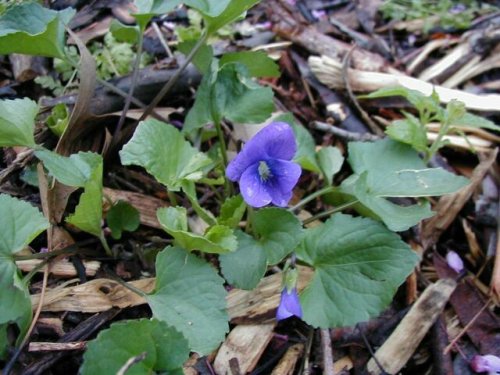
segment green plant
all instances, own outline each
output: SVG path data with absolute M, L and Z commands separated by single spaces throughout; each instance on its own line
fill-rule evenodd
M 418 117 L 408 112 L 403 111 L 404 119 L 393 121 L 391 125 L 387 128 L 386 133 L 389 137 L 397 141 L 411 145 L 417 151 L 424 153 L 424 160 L 427 162 L 434 156 L 437 151 L 448 143 L 445 136 L 454 133 L 462 135 L 467 141 L 467 137 L 461 127 L 476 128 L 482 128 L 491 130 L 500 131 L 500 127 L 496 125 L 492 122 L 482 117 L 474 115 L 466 111 L 463 103 L 456 100 L 450 101 L 445 108 L 441 107 L 439 97 L 435 91 L 429 96 L 424 95 L 418 91 L 412 90 L 402 87 L 390 87 L 381 89 L 367 95 L 361 96 L 360 98 L 370 99 L 394 96 L 401 96 L 414 106 L 417 111 Z M 427 134 L 427 127 L 431 122 L 435 122 L 439 123 L 439 129 L 437 138 L 433 143 L 429 142 Z
M 388 139 L 370 143 L 350 142 L 348 160 L 353 174 L 336 187 L 333 178 L 345 161 L 338 149 L 329 146 L 317 152 L 313 137 L 289 114 L 276 118 L 229 163 L 223 122 L 255 124 L 267 120 L 274 110 L 272 89 L 257 84 L 253 77 L 279 75 L 276 64 L 261 52 L 232 53 L 215 58 L 207 41 L 223 27 L 237 19 L 259 0 L 223 1 L 185 0 L 184 4 L 200 12 L 204 25 L 198 40 L 184 47 L 187 57 L 179 72 L 192 60 L 204 75 L 182 131 L 169 124 L 153 119 L 142 120 L 119 154 L 122 165 L 142 167 L 164 186 L 170 200 L 170 207 L 157 209 L 157 219 L 173 243 L 156 256 L 156 288 L 150 293 L 134 290 L 146 300 L 152 310 L 152 319 L 115 323 L 90 343 L 81 372 L 85 374 L 106 374 L 122 368 L 125 355 L 139 359 L 130 372 L 159 371 L 179 372 L 190 350 L 207 355 L 220 344 L 229 328 L 226 307 L 226 281 L 241 288 L 253 289 L 261 279 L 269 266 L 283 266 L 286 291 L 295 291 L 297 276 L 296 262 L 314 269 L 313 279 L 300 296 L 301 309 L 293 312 L 315 327 L 334 327 L 353 324 L 379 314 L 387 305 L 398 287 L 417 264 L 419 258 L 395 232 L 405 230 L 433 214 L 427 201 L 407 206 L 396 205 L 388 198 L 437 196 L 454 192 L 466 185 L 469 181 L 439 168 L 428 168 L 417 152 L 408 145 Z M 75 212 L 66 218 L 66 223 L 99 238 L 105 251 L 112 256 L 103 231 L 103 157 L 96 153 L 79 151 L 68 156 L 47 149 L 36 143 L 33 134 L 38 105 L 28 98 L 0 101 L 0 147 L 24 146 L 32 149 L 51 178 L 64 185 L 82 191 Z M 17 323 L 24 335 L 31 311 L 26 280 L 23 284 L 14 262 L 16 253 L 33 238 L 48 227 L 48 221 L 34 208 L 14 198 L 2 195 L 9 212 L 0 231 L 5 240 L 4 248 L 0 248 L 1 288 L 14 292 L 1 295 L 1 306 L 9 306 L 8 314 L 0 314 L 0 345 L 6 346 L 5 331 L 9 323 Z M 64 23 L 71 12 L 53 12 L 32 4 L 10 9 L 5 18 L 18 19 L 19 13 L 43 16 L 45 28 L 24 27 L 0 34 L 0 51 L 40 54 L 58 58 L 80 71 L 81 86 L 95 74 L 95 65 L 89 52 L 79 44 L 82 63 L 78 66 L 65 48 Z M 115 26 L 114 32 L 137 42 L 137 57 L 142 53 L 142 35 L 152 16 L 170 11 L 182 1 L 137 1 L 136 27 Z M 138 214 L 130 207 L 117 204 L 108 214 L 108 224 L 115 238 L 119 238 L 122 230 L 135 230 Z M 312 200 L 326 194 L 343 199 L 343 204 L 302 221 L 294 212 Z M 322 189 L 313 192 L 292 208 L 287 206 L 302 169 L 311 171 Z M 198 201 L 196 185 L 209 189 L 224 184 L 224 191 L 217 191 L 213 203 L 217 208 L 213 213 Z M 206 231 L 196 233 L 189 227 L 187 209 L 176 204 L 181 196 L 191 203 L 192 209 L 206 224 Z M 222 275 L 200 253 L 219 258 Z M 73 134 L 74 124 L 72 115 L 60 142 Z M 366 217 L 357 217 L 339 212 L 352 206 Z M 312 229 L 303 225 L 311 221 L 332 216 Z M 171 85 L 170 81 L 150 106 L 154 107 Z M 425 109 L 421 118 L 430 120 L 434 114 Z M 242 194 L 236 194 L 232 181 L 238 181 Z M 79 98 L 90 99 L 89 92 L 80 92 Z M 259 208 L 271 201 L 279 207 Z M 208 64 L 199 59 L 198 52 L 208 59 Z M 239 225 L 244 218 L 246 222 L 245 232 Z M 12 299 L 16 299 L 15 309 L 10 308 Z M 138 62 L 132 76 L 137 77 Z M 131 100 L 129 94 L 124 113 Z M 13 215 L 20 209 L 24 215 Z
M 476 0 L 464 0 L 458 1 L 446 0 L 442 1 L 426 0 L 385 0 L 381 6 L 380 10 L 385 18 L 393 20 L 403 20 L 408 21 L 410 20 L 421 19 L 425 20 L 424 31 L 428 31 L 432 27 L 439 25 L 443 27 L 449 27 L 457 29 L 464 29 L 468 28 L 475 15 L 481 7 Z

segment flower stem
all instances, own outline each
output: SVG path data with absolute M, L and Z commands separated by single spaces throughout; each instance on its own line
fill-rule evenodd
M 329 216 L 337 212 L 339 212 L 349 207 L 350 207 L 359 202 L 359 200 L 353 200 L 355 201 L 348 202 L 344 204 L 328 210 L 324 211 L 304 220 L 301 224 L 306 225 L 316 220 L 324 217 Z
M 175 193 L 169 190 L 167 192 L 170 203 L 173 206 L 178 206 L 178 202 Z
M 250 234 L 252 230 L 252 224 L 254 212 L 253 207 L 249 206 L 247 206 L 247 218 L 246 222 L 245 231 L 246 233 Z
M 113 257 L 113 254 L 106 240 L 103 232 L 101 232 L 101 234 L 99 237 L 99 239 L 105 251 L 108 256 Z
M 147 293 L 138 288 L 131 284 L 123 280 L 115 274 L 108 268 L 106 267 L 105 269 L 108 277 L 113 280 L 117 282 L 124 287 L 128 289 L 141 297 L 145 298 L 147 297 Z
M 293 212 L 294 211 L 302 207 L 311 201 L 320 196 L 334 191 L 335 187 L 331 186 L 327 186 L 311 194 L 304 198 L 295 205 L 288 209 L 288 210 Z
M 226 146 L 224 136 L 221 124 L 221 121 L 215 121 L 215 123 L 214 123 L 218 137 L 220 150 L 222 156 L 223 166 L 223 170 L 224 176 L 228 163 L 227 149 Z M 225 189 L 225 193 L 226 197 L 232 195 L 232 186 L 228 179 L 226 178 L 224 183 Z
M 426 164 L 427 164 L 434 155 L 442 145 L 442 140 L 444 136 L 448 133 L 449 125 L 449 121 L 445 121 L 440 124 L 438 135 L 436 139 L 428 150 L 426 154 L 426 156 L 424 160 Z
M 56 256 L 64 254 L 71 255 L 69 254 L 75 253 L 78 249 L 78 244 L 73 244 L 64 248 L 45 253 L 39 253 L 27 255 L 14 255 L 14 260 L 17 261 L 25 260 L 40 259 L 49 259 Z

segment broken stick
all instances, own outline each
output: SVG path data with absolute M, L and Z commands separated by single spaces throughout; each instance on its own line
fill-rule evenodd
M 456 287 L 457 283 L 451 279 L 441 279 L 425 289 L 425 290 L 385 343 L 377 350 L 374 357 L 368 362 L 367 369 L 370 374 L 375 375 L 380 375 L 384 371 L 389 374 L 394 374 L 398 373 L 411 357 L 424 337 L 442 312 L 449 298 Z

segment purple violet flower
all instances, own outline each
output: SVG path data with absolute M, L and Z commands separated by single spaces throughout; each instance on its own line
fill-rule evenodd
M 460 273 L 464 268 L 464 264 L 462 260 L 458 254 L 454 251 L 449 251 L 446 256 L 446 260 L 449 267 L 453 269 L 455 272 Z
M 473 357 L 473 358 L 470 364 L 472 369 L 476 372 L 480 373 L 487 372 L 490 374 L 495 374 L 500 372 L 500 358 L 494 355 L 485 355 L 483 356 L 477 355 Z
M 227 177 L 232 181 L 239 181 L 241 193 L 246 203 L 253 207 L 262 207 L 272 203 L 277 206 L 286 207 L 292 196 L 292 191 L 301 174 L 301 167 L 296 163 L 291 161 L 295 154 L 297 147 L 293 130 L 288 124 L 281 122 L 273 122 L 260 131 L 244 145 L 242 150 L 229 164 L 226 171 Z
M 300 302 L 296 288 L 292 288 L 289 292 L 287 287 L 282 290 L 280 302 L 276 315 L 276 319 L 279 321 L 293 316 L 300 318 L 302 317 L 302 310 Z

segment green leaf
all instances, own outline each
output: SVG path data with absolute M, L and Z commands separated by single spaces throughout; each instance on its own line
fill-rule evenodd
M 209 72 L 211 62 L 213 58 L 213 51 L 212 47 L 206 44 L 203 44 L 194 56 L 192 62 L 201 73 L 205 74 Z M 194 47 L 198 40 L 188 40 L 182 42 L 178 44 L 177 49 L 185 55 L 188 55 Z
M 337 147 L 329 146 L 320 149 L 317 154 L 318 163 L 328 185 L 331 185 L 333 177 L 341 169 L 344 159 L 340 151 Z
M 242 219 L 247 207 L 241 195 L 237 195 L 225 200 L 222 205 L 220 210 L 220 214 L 217 220 L 218 224 L 227 226 L 231 228 L 236 228 L 239 224 Z
M 137 43 L 139 39 L 140 35 L 140 29 L 136 26 L 132 26 L 126 25 L 122 23 L 115 18 L 111 23 L 109 31 L 110 31 L 115 39 L 120 42 L 124 42 L 132 44 Z
M 188 6 L 196 9 L 206 16 L 215 17 L 220 15 L 228 6 L 231 2 L 231 0 L 177 0 L 180 4 L 182 2 Z
M 47 126 L 53 133 L 59 137 L 63 134 L 66 129 L 69 122 L 70 114 L 68 111 L 67 106 L 63 103 L 58 103 L 53 107 L 51 111 L 51 115 L 47 118 L 46 122 Z
M 273 91 L 268 87 L 262 87 L 250 79 L 248 71 L 244 66 L 238 63 L 228 63 L 219 70 L 216 83 L 213 89 L 215 106 L 220 114 L 220 118 L 225 118 L 233 122 L 250 123 L 259 123 L 266 120 L 271 114 L 274 108 L 273 99 Z
M 176 191 L 180 189 L 183 180 L 190 180 L 194 181 L 203 177 L 202 169 L 212 161 L 205 155 L 193 147 L 186 141 L 181 133 L 174 126 L 152 119 L 140 122 L 132 138 L 123 148 L 120 152 L 121 161 L 123 165 L 135 165 L 142 166 L 160 182 L 167 186 L 169 190 Z
M 2 210 L 2 215 L 0 215 L 0 226 L 2 229 L 0 232 L 0 256 L 10 258 L 10 255 L 20 251 L 42 232 L 49 227 L 49 223 L 38 209 L 26 202 L 14 198 L 4 194 L 0 194 L 0 206 Z
M 137 13 L 133 14 L 143 31 L 152 17 L 170 12 L 181 3 L 196 9 L 207 16 L 214 17 L 219 16 L 224 10 L 230 2 L 230 0 L 171 0 L 167 1 L 161 0 L 135 0 L 134 3 L 138 9 Z
M 148 23 L 154 16 L 164 14 L 170 11 L 182 1 L 178 0 L 170 1 L 169 2 L 162 0 L 135 0 L 134 3 L 137 9 L 137 12 L 132 14 L 135 18 L 141 30 L 144 31 Z
M 253 216 L 252 224 L 255 233 L 258 237 L 259 242 L 263 248 L 269 264 L 277 264 L 286 256 L 292 252 L 301 240 L 303 235 L 303 231 L 301 223 L 297 217 L 285 209 L 277 208 L 265 208 L 257 211 Z
M 266 120 L 271 114 L 274 108 L 272 90 L 267 87 L 263 87 L 252 81 L 245 66 L 238 63 L 229 63 L 218 69 L 212 66 L 212 72 L 205 75 L 198 89 L 194 105 L 188 113 L 183 131 L 188 133 L 209 123 L 216 123 L 224 118 L 237 123 L 260 123 Z
M 429 202 L 425 202 L 407 206 L 400 206 L 382 197 L 373 194 L 370 187 L 367 182 L 367 174 L 364 173 L 355 181 L 353 193 L 358 200 L 373 213 L 375 217 L 383 221 L 388 228 L 394 231 L 403 231 L 419 223 L 420 221 L 433 216 L 434 212 L 431 210 Z
M 0 360 L 4 360 L 7 358 L 8 348 L 9 347 L 8 334 L 7 330 L 8 328 L 8 324 L 0 324 Z
M 31 307 L 31 303 L 26 285 L 22 282 L 18 274 L 12 255 L 18 252 L 28 245 L 32 240 L 49 227 L 49 223 L 38 209 L 25 202 L 0 193 L 0 206 L 2 209 L 2 214 L 0 217 L 0 225 L 2 229 L 0 232 L 0 288 L 3 292 L 0 295 L 0 325 L 5 323 L 16 322 L 20 328 L 21 332 L 25 332 L 29 326 L 32 312 Z
M 78 204 L 74 213 L 67 218 L 66 222 L 73 225 L 86 232 L 101 237 L 102 203 L 102 187 L 103 161 L 102 157 L 98 154 L 90 152 L 80 152 L 67 157 L 58 154 L 47 150 L 35 151 L 35 155 L 41 160 L 52 176 L 65 185 L 76 187 L 83 187 L 84 191 L 81 196 Z
M 321 170 L 317 159 L 315 150 L 316 146 L 315 142 L 310 132 L 297 122 L 292 113 L 285 113 L 274 118 L 273 121 L 281 121 L 289 124 L 293 129 L 297 143 L 297 151 L 293 160 L 301 165 L 301 167 L 312 172 L 321 173 Z
M 102 158 L 100 163 L 92 172 L 88 181 L 84 184 L 84 189 L 74 213 L 66 219 L 66 222 L 77 227 L 82 230 L 95 236 L 100 237 L 102 233 L 101 224 L 103 214 L 102 209 L 102 200 L 103 196 L 102 191 L 102 181 L 103 169 Z
M 496 131 L 500 131 L 500 127 L 494 123 L 480 116 L 474 115 L 470 113 L 466 113 L 460 118 L 456 119 L 452 125 L 456 125 L 461 126 L 472 128 L 481 128 L 488 129 Z
M 157 210 L 157 218 L 164 230 L 175 239 L 175 244 L 189 251 L 198 250 L 208 253 L 216 253 L 220 254 L 236 250 L 237 246 L 237 241 L 232 229 L 223 225 L 217 225 L 211 226 L 203 236 L 188 232 L 186 208 L 180 207 L 165 207 Z
M 427 151 L 428 147 L 427 133 L 425 128 L 416 117 L 408 113 L 405 113 L 406 118 L 401 120 L 395 120 L 385 131 L 388 136 L 392 139 L 412 146 L 416 150 L 422 152 Z
M 302 294 L 301 299 L 304 320 L 311 325 L 324 328 L 333 327 L 351 326 L 376 316 L 389 305 L 397 288 L 412 271 L 418 262 L 418 256 L 394 233 L 389 231 L 381 224 L 366 218 L 355 218 L 348 215 L 337 214 L 320 226 L 307 230 L 301 246 L 298 251 L 298 256 L 311 264 L 315 270 L 312 281 Z
M 213 214 L 208 210 L 202 207 L 199 202 L 197 197 L 196 188 L 194 182 L 190 181 L 184 181 L 182 185 L 182 190 L 186 195 L 190 202 L 193 209 L 198 216 L 209 225 L 214 225 L 217 223 L 215 218 Z
M 349 162 L 355 174 L 341 184 L 341 192 L 355 196 L 364 206 L 369 209 L 392 230 L 398 231 L 405 230 L 433 214 L 428 203 L 421 205 L 414 205 L 403 207 L 386 200 L 385 197 L 421 197 L 442 195 L 455 192 L 467 184 L 468 180 L 438 168 L 427 168 L 416 152 L 410 146 L 387 139 L 371 143 L 353 142 L 349 143 Z
M 189 356 L 189 349 L 187 341 L 177 330 L 158 320 L 141 319 L 114 323 L 107 329 L 100 332 L 96 339 L 89 342 L 83 357 L 84 361 L 81 370 L 81 375 L 99 375 L 116 374 L 132 358 L 146 353 L 145 358 L 134 364 L 126 371 L 127 375 L 137 374 L 164 373 L 177 373 L 182 374 L 182 367 L 184 362 Z
M 36 144 L 34 138 L 35 118 L 38 112 L 38 107 L 37 103 L 27 98 L 22 99 L 8 100 L 0 100 L 0 147 L 23 146 L 35 148 Z
M 147 296 L 147 300 L 152 310 L 154 317 L 178 329 L 188 340 L 190 349 L 201 354 L 208 354 L 212 351 L 224 340 L 225 334 L 228 330 L 228 318 L 225 298 L 227 294 L 223 286 L 224 281 L 210 264 L 177 247 L 168 247 L 163 251 L 159 253 L 156 260 L 156 287 L 154 293 Z
M 140 216 L 138 210 L 134 207 L 128 203 L 124 201 L 119 201 L 114 204 L 108 212 L 106 218 L 107 223 L 112 233 L 113 239 L 120 239 L 122 235 L 122 231 L 127 231 L 132 232 L 136 230 L 140 224 Z
M 23 335 L 29 327 L 32 317 L 32 310 L 30 296 L 27 286 L 23 283 L 13 260 L 5 258 L 3 254 L 0 254 L 0 287 L 2 291 L 0 295 L 0 325 L 13 322 L 17 324 Z
M 35 2 L 28 2 L 9 8 L 0 18 L 0 55 L 4 55 L 15 53 L 59 58 L 64 59 L 65 34 L 64 25 L 68 23 L 75 13 L 75 9 L 67 8 L 59 12 L 45 8 Z
M 219 63 L 221 67 L 228 63 L 237 62 L 246 66 L 249 72 L 252 77 L 279 77 L 280 73 L 278 65 L 263 51 L 243 51 L 241 52 L 233 52 L 224 54 L 221 58 Z
M 369 185 L 371 195 L 382 197 L 420 197 L 437 196 L 452 193 L 457 191 L 468 184 L 469 180 L 461 176 L 454 175 L 441 168 L 426 168 L 428 169 L 411 170 L 411 169 L 395 171 L 396 172 L 387 175 L 389 179 L 383 180 L 379 178 L 371 181 Z M 364 175 L 369 176 L 369 173 L 364 172 Z
M 359 98 L 364 99 L 370 99 L 387 97 L 396 96 L 401 96 L 405 98 L 421 113 L 427 111 L 434 113 L 441 114 L 442 108 L 440 107 L 439 98 L 435 92 L 431 96 L 426 96 L 420 92 L 415 90 L 408 89 L 402 86 L 395 87 L 386 87 L 378 90 L 369 94 L 360 96 Z
M 84 187 L 87 182 L 96 168 L 103 163 L 101 156 L 95 153 L 89 152 L 79 152 L 68 157 L 62 156 L 54 152 L 47 150 L 41 150 L 34 153 L 44 164 L 45 168 L 47 168 L 50 174 L 60 182 L 68 186 L 79 187 Z
M 260 2 L 260 0 L 240 0 L 238 1 L 230 1 L 226 8 L 225 6 L 223 12 L 217 15 L 209 14 L 204 17 L 207 28 L 209 34 L 212 34 L 224 26 L 234 21 L 240 17 L 245 12 L 249 9 L 256 4 Z
M 267 266 L 267 261 L 265 252 L 259 242 L 249 235 L 241 231 L 237 231 L 236 235 L 238 242 L 238 249 L 234 252 L 220 255 L 219 258 L 222 272 L 227 281 L 238 288 L 249 290 L 255 288 L 266 272 Z

